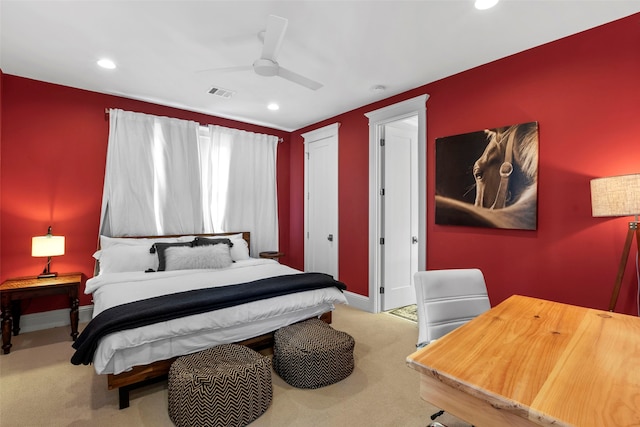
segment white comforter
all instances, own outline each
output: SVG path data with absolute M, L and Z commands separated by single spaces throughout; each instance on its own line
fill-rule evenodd
M 215 345 L 239 341 L 267 333 L 286 325 L 333 310 L 336 303 L 347 303 L 343 293 L 334 287 L 296 293 L 163 322 L 111 334 L 102 339 L 95 354 L 93 365 L 98 374 L 112 373 L 117 374 L 128 370 L 137 365 L 144 365 L 155 361 L 199 351 Z M 94 301 L 93 317 L 110 307 L 156 296 L 189 290 L 247 282 L 263 278 L 302 272 L 268 259 L 250 259 L 236 262 L 229 268 L 217 270 L 184 270 L 150 273 L 122 273 L 102 274 L 87 281 L 85 293 L 92 293 Z

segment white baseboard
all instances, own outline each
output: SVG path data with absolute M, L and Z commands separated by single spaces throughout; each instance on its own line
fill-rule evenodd
M 371 306 L 371 299 L 367 297 L 347 291 L 344 292 L 344 293 L 349 305 L 360 310 L 370 312 L 375 312 Z
M 70 325 L 69 309 L 59 309 L 50 311 L 23 315 L 20 318 L 20 333 L 23 333 Z M 83 323 L 87 322 L 91 319 L 94 305 L 80 306 L 78 311 L 79 317 L 79 323 Z

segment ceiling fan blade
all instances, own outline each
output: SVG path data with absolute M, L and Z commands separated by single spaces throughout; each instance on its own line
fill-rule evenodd
M 275 62 L 281 46 L 286 30 L 288 23 L 287 19 L 273 15 L 269 15 L 266 30 L 264 36 L 264 43 L 261 58 L 264 59 L 268 59 Z
M 315 81 L 294 72 L 280 66 L 279 65 L 278 72 L 279 76 L 293 82 L 308 88 L 312 90 L 316 90 L 324 86 L 320 83 Z
M 196 71 L 198 73 L 223 73 L 240 71 L 244 71 L 253 70 L 253 66 L 251 65 L 247 65 L 245 66 L 235 66 L 231 67 L 215 68 L 207 69 Z

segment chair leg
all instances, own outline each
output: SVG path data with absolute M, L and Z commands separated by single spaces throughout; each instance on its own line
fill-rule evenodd
M 431 420 L 435 420 L 438 417 L 444 414 L 445 411 L 443 410 L 441 410 L 430 416 Z
M 436 419 L 438 417 L 444 414 L 445 411 L 444 410 L 440 410 L 432 415 L 430 417 L 432 421 Z M 448 427 L 438 422 L 435 422 L 435 421 L 431 423 L 426 427 Z

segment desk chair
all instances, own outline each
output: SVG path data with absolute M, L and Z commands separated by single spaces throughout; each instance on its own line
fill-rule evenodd
M 483 273 L 478 269 L 449 269 L 447 270 L 438 270 L 420 271 L 414 274 L 415 289 L 416 295 L 419 333 L 417 347 L 421 348 L 471 320 L 480 314 L 490 309 L 490 305 Z M 444 410 L 430 416 L 432 420 L 443 414 Z M 433 423 L 429 426 L 437 426 L 441 423 Z

